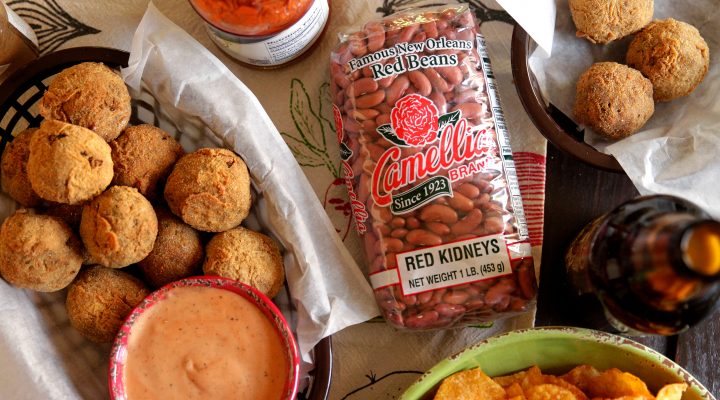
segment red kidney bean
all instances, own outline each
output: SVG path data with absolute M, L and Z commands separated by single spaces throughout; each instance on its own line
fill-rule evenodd
M 366 25 L 364 30 L 367 37 L 367 47 L 370 52 L 375 52 L 381 49 L 385 41 L 385 31 L 383 27 L 380 23 L 376 22 L 371 22 Z
M 395 79 L 395 80 L 386 90 L 386 103 L 394 105 L 403 95 L 409 87 L 410 83 L 409 79 L 404 75 Z
M 427 229 L 439 236 L 444 236 L 450 233 L 450 228 L 448 225 L 438 222 L 426 222 L 425 226 L 426 224 Z
M 447 202 L 453 208 L 462 212 L 468 212 L 474 209 L 473 201 L 469 198 L 458 192 L 452 197 L 448 198 Z
M 410 40 L 418 29 L 418 25 L 410 25 L 404 28 L 403 28 L 398 38 L 398 43 L 409 42 Z
M 473 185 L 469 183 L 464 183 L 455 190 L 459 193 L 470 199 L 472 199 L 476 198 L 480 195 L 480 191 L 478 187 Z
M 385 98 L 385 90 L 379 90 L 372 93 L 363 95 L 356 99 L 355 104 L 357 108 L 370 108 L 376 106 L 382 102 Z
M 408 232 L 406 238 L 407 241 L 412 244 L 418 246 L 429 246 L 442 244 L 443 242 L 441 237 L 433 233 L 426 230 L 420 229 L 415 229 Z
M 443 93 L 449 91 L 449 87 L 447 83 L 440 75 L 436 70 L 432 68 L 427 68 L 424 72 L 432 87 L 432 89 L 436 89 Z
M 427 222 L 441 222 L 448 225 L 454 224 L 458 221 L 458 217 L 457 212 L 450 207 L 442 205 L 433 204 L 423 208 L 420 214 L 420 219 Z
M 488 289 L 485 296 L 485 300 L 486 304 L 492 305 L 496 305 L 502 303 L 506 298 L 509 302 L 509 296 L 515 289 L 515 285 L 513 281 L 508 279 L 501 279 L 494 285 Z
M 438 37 L 438 33 L 437 26 L 434 20 L 426 23 L 422 24 L 422 28 L 428 38 L 432 38 L 434 39 Z
M 435 90 L 433 90 L 430 95 L 429 97 L 434 103 L 438 109 L 438 110 L 440 114 L 444 114 L 446 112 L 447 108 L 447 103 L 444 95 L 441 93 Z
M 361 56 L 367 54 L 367 47 L 362 34 L 358 32 L 350 36 L 349 41 L 349 49 L 351 53 L 355 56 Z
M 350 84 L 347 89 L 347 95 L 350 97 L 357 97 L 361 95 L 369 93 L 374 92 L 378 89 L 378 83 L 369 77 L 365 77 L 367 78 L 362 78 L 355 81 Z
M 415 34 L 411 41 L 413 43 L 421 43 L 425 41 L 426 39 L 427 38 L 425 33 L 423 32 L 419 32 Z
M 468 293 L 464 291 L 460 290 L 451 290 L 444 295 L 442 299 L 445 303 L 459 305 L 464 304 L 470 297 Z
M 418 93 L 424 96 L 428 96 L 432 90 L 432 85 L 428 77 L 423 73 L 419 71 L 415 70 L 409 72 L 407 76 L 412 84 L 417 89 Z
M 412 328 L 426 328 L 431 326 L 439 317 L 438 311 L 425 311 L 415 316 L 412 316 L 405 319 L 405 326 Z

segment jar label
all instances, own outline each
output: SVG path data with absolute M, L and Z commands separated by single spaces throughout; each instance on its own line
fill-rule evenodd
M 329 14 L 328 0 L 316 0 L 301 19 L 285 30 L 277 34 L 260 38 L 249 38 L 237 36 L 219 31 L 208 25 L 207 26 L 211 39 L 224 51 L 238 60 L 252 65 L 263 66 L 273 66 L 285 63 L 297 57 L 317 40 L 327 22 Z

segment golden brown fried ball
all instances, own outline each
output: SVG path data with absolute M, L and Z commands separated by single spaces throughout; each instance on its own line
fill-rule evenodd
M 164 131 L 151 125 L 139 125 L 126 128 L 122 135 L 110 143 L 112 150 L 112 157 L 114 165 L 114 175 L 113 184 L 135 187 L 145 196 L 152 199 L 162 199 L 161 185 L 170 173 L 175 163 L 185 153 L 178 142 Z
M 80 235 L 90 257 L 90 262 L 112 268 L 121 268 L 137 262 L 145 258 L 152 250 L 158 231 L 158 224 L 156 215 L 149 201 L 139 193 L 136 189 L 124 186 L 113 186 L 84 207 L 81 219 L 80 230 Z
M 153 287 L 160 287 L 168 283 L 187 277 L 200 274 L 202 262 L 204 257 L 204 250 L 200 235 L 197 231 L 163 208 L 155 208 L 158 219 L 158 235 L 151 253 L 144 259 L 138 263 L 147 282 Z
M 637 34 L 629 46 L 626 56 L 626 61 L 628 65 L 638 70 L 652 82 L 654 90 L 654 100 L 661 102 L 667 101 L 690 94 L 704 78 L 709 68 L 709 49 L 707 44 L 695 27 L 689 24 L 669 18 L 670 19 L 654 21 Z
M 69 288 L 66 301 L 66 308 L 70 322 L 83 336 L 94 342 L 101 343 L 111 342 L 117 334 L 125 319 L 129 314 L 150 292 L 140 280 L 122 271 L 96 266 L 92 266 L 82 271 Z
M 205 275 L 215 275 L 237 280 L 252 286 L 271 298 L 277 295 L 284 282 L 284 270 L 282 257 L 276 243 L 269 237 L 242 227 L 234 229 L 215 235 L 208 244 L 206 250 L 206 257 L 203 267 Z
M 108 142 L 116 138 L 128 123 L 131 113 L 130 95 L 121 77 L 106 66 L 100 63 L 85 62 L 68 68 L 59 73 L 50 84 L 39 105 L 39 111 L 44 118 L 58 120 L 87 128 L 93 131 Z
M 204 148 L 184 156 L 179 160 L 168 178 L 165 189 L 165 198 L 172 212 L 182 218 L 184 222 L 201 231 L 221 232 L 238 226 L 248 214 L 251 205 L 250 180 L 248 170 L 243 160 L 231 151 L 218 148 Z
M 638 71 L 621 64 L 610 62 L 601 62 L 593 65 L 581 75 L 576 87 L 576 97 L 574 107 L 574 113 L 578 123 L 591 127 L 593 131 L 609 139 L 619 139 L 627 136 L 635 132 L 643 126 L 654 112 L 653 89 L 651 82 Z
M 569 0 L 569 5 L 573 20 L 577 29 L 577 36 L 585 38 L 594 43 L 607 43 L 638 31 L 651 21 L 653 13 L 653 0 Z
M 61 220 L 48 216 L 37 214 L 32 209 L 20 209 L 6 219 L 0 228 L 0 274 L 6 281 L 15 286 L 43 292 L 51 292 L 65 288 L 73 280 L 80 270 L 83 261 L 81 244 L 70 228 Z
M 28 176 L 33 189 L 43 199 L 59 203 L 76 204 L 86 201 L 100 194 L 111 182 L 113 175 L 113 167 L 110 146 L 90 130 L 58 121 L 45 120 L 32 136 L 30 144 L 30 153 L 27 165 Z
M 16 136 L 12 142 L 8 143 L 3 152 L 0 162 L 0 182 L 2 189 L 22 206 L 30 208 L 39 206 L 42 202 L 42 200 L 31 187 L 27 174 L 27 163 L 29 156 L 29 152 L 30 140 L 33 134 L 37 129 L 31 128 L 23 131 Z

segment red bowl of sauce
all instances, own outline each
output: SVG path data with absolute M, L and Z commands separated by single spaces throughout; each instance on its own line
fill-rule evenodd
M 194 277 L 171 283 L 152 293 L 131 312 L 119 332 L 112 349 L 109 373 L 110 398 L 114 400 L 129 400 L 153 398 L 176 398 L 191 399 L 234 398 L 272 400 L 292 399 L 296 396 L 299 373 L 299 357 L 297 345 L 288 323 L 272 301 L 252 287 L 230 279 L 215 277 Z

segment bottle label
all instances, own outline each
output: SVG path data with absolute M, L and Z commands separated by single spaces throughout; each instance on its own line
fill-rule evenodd
M 329 5 L 327 0 L 316 0 L 301 19 L 285 30 L 277 34 L 260 38 L 251 38 L 238 36 L 223 32 L 209 25 L 206 25 L 211 39 L 224 51 L 241 62 L 259 66 L 276 66 L 287 62 L 297 57 L 316 42 L 327 22 L 329 14 Z

